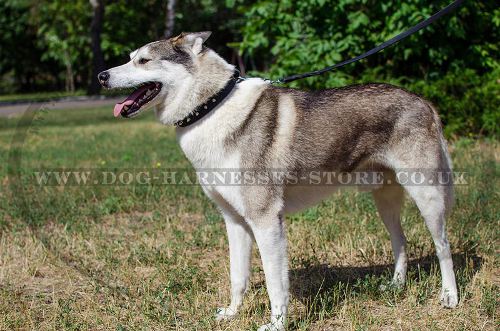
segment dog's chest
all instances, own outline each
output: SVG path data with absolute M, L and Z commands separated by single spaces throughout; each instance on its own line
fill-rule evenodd
M 208 132 L 202 128 L 199 130 L 194 130 L 178 136 L 180 146 L 188 159 L 197 170 L 232 168 L 239 168 L 239 153 L 236 151 L 228 152 L 224 145 L 224 138 L 216 134 Z
M 186 156 L 195 168 L 201 184 L 206 194 L 211 198 L 216 201 L 222 198 L 226 203 L 230 205 L 242 215 L 245 213 L 240 187 L 239 185 L 233 185 L 229 182 L 221 185 L 219 181 L 211 182 L 214 178 L 231 171 L 237 171 L 240 167 L 240 153 L 236 150 L 228 151 L 224 146 L 224 138 L 213 134 L 209 135 L 205 132 L 194 130 L 188 133 L 178 136 L 180 145 Z

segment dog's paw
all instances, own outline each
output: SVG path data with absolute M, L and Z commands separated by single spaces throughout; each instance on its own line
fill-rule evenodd
M 216 321 L 230 320 L 231 319 L 235 317 L 236 313 L 233 309 L 229 308 L 218 308 L 216 312 L 215 317 Z
M 441 293 L 440 300 L 442 305 L 447 308 L 455 308 L 458 304 L 458 295 L 456 292 L 452 292 L 448 290 L 443 290 Z
M 285 329 L 283 323 L 269 323 L 264 325 L 263 325 L 258 328 L 258 331 L 284 331 Z

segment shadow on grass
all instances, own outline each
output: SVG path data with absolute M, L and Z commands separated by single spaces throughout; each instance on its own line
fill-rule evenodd
M 337 267 L 324 264 L 320 264 L 290 270 L 291 294 L 306 306 L 306 316 L 299 316 L 300 320 L 306 317 L 309 323 L 313 322 L 319 319 L 321 315 L 335 311 L 341 303 L 350 298 L 365 296 L 374 299 L 379 299 L 388 293 L 394 299 L 404 298 L 406 290 L 392 288 L 388 291 L 380 290 L 380 285 L 387 285 L 392 277 L 394 264 L 384 264 L 365 267 L 357 267 L 345 266 Z M 461 290 L 470 282 L 472 278 L 480 269 L 484 260 L 474 252 L 453 253 L 454 270 L 457 277 L 457 285 Z M 435 271 L 439 273 L 439 264 L 436 256 L 426 256 L 421 258 L 411 260 L 408 264 L 408 280 L 417 283 L 425 281 L 427 277 Z M 425 301 L 425 296 L 420 300 Z

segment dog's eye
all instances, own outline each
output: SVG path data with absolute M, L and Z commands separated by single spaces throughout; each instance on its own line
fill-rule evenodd
M 145 64 L 150 61 L 152 60 L 150 59 L 142 58 L 138 60 L 139 64 Z

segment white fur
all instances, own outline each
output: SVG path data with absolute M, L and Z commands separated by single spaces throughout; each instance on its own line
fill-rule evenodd
M 289 301 L 289 283 L 286 234 L 283 220 L 266 220 L 265 223 L 271 225 L 267 227 L 258 226 L 256 223 L 250 222 L 253 233 L 260 252 L 266 279 L 266 284 L 271 306 L 271 322 L 258 329 L 261 330 L 283 330 L 285 327 Z
M 281 95 L 280 97 L 278 111 L 278 127 L 277 134 L 275 138 L 276 139 L 273 145 L 273 159 L 275 163 L 271 166 L 274 168 L 280 168 L 281 164 L 286 164 L 286 160 L 292 140 L 289 138 L 293 136 L 296 123 L 296 115 L 294 101 L 290 95 Z
M 228 235 L 230 254 L 231 304 L 225 308 L 218 308 L 216 316 L 217 320 L 229 319 L 235 316 L 243 300 L 243 296 L 249 285 L 250 279 L 251 257 L 251 252 L 253 241 L 253 234 L 245 220 L 220 196 L 213 193 L 208 195 L 218 204 L 225 221 Z
M 267 83 L 260 79 L 249 79 L 237 85 L 231 94 L 223 104 L 210 113 L 197 123 L 183 128 L 177 128 L 177 134 L 178 140 L 183 151 L 187 157 L 196 169 L 241 169 L 239 152 L 226 153 L 224 147 L 224 139 L 240 125 L 245 119 L 255 103 Z M 243 201 L 240 191 L 241 187 L 237 185 L 232 186 L 221 186 L 203 187 L 208 194 L 215 192 L 225 199 L 240 215 L 246 215 Z M 225 125 L 220 125 L 220 123 L 228 123 Z

